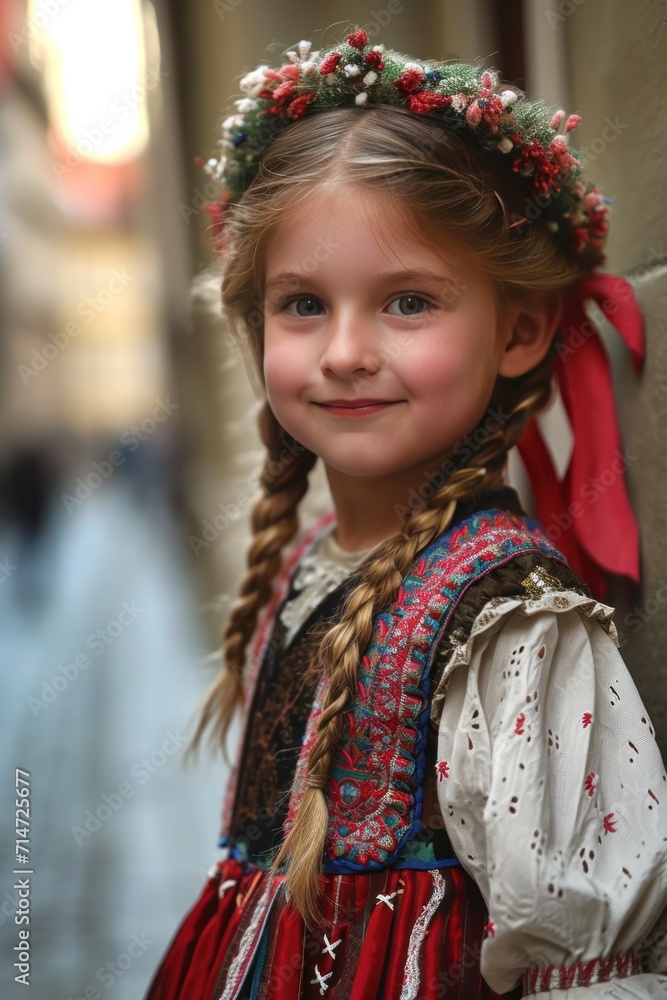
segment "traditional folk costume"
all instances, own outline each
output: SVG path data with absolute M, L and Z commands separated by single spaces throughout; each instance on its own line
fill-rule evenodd
M 419 555 L 390 610 L 377 616 L 372 639 L 359 670 L 359 695 L 345 715 L 345 734 L 330 772 L 328 833 L 325 854 L 325 925 L 321 933 L 308 932 L 284 893 L 284 878 L 266 872 L 304 789 L 305 765 L 326 684 L 313 659 L 319 625 L 333 621 L 355 579 L 354 564 L 368 553 L 346 554 L 335 544 L 333 514 L 320 518 L 293 543 L 256 635 L 247 675 L 246 723 L 237 767 L 229 782 L 220 844 L 224 857 L 214 865 L 202 894 L 171 942 L 146 1000 L 217 1000 L 329 996 L 335 1000 L 395 1000 L 420 997 L 515 998 L 540 992 L 560 1000 L 600 997 L 667 997 L 667 976 L 646 971 L 661 961 L 645 942 L 661 916 L 667 928 L 667 780 L 650 721 L 618 650 L 612 608 L 597 601 L 536 524 L 523 513 L 514 490 L 506 486 L 459 505 L 452 525 Z
M 289 830 L 304 791 L 307 762 L 328 681 L 314 657 L 323 631 L 336 621 L 367 552 L 347 554 L 336 544 L 333 512 L 305 527 L 287 549 L 246 658 L 243 736 L 224 805 L 219 860 L 163 956 L 144 1000 L 281 1000 L 327 996 L 332 1000 L 473 1000 L 540 996 L 546 1000 L 623 1000 L 667 997 L 667 777 L 648 714 L 622 659 L 611 607 L 602 602 L 608 572 L 638 578 L 638 534 L 620 471 L 602 480 L 622 457 L 607 358 L 599 337 L 584 313 L 584 300 L 594 298 L 624 338 L 638 371 L 644 354 L 641 316 L 629 284 L 617 276 L 591 273 L 604 259 L 607 200 L 581 178 L 582 168 L 566 138 L 580 120 L 527 98 L 492 72 L 461 64 L 418 63 L 374 44 L 362 29 L 320 54 L 304 40 L 279 69 L 260 66 L 240 82 L 245 95 L 223 125 L 223 156 L 200 163 L 221 186 L 220 198 L 209 205 L 217 249 L 226 252 L 226 213 L 252 181 L 273 134 L 303 115 L 347 105 L 400 104 L 416 114 L 436 114 L 498 154 L 510 170 L 526 178 L 526 196 L 563 251 L 586 272 L 566 300 L 555 372 L 575 441 L 565 480 L 559 481 L 534 417 L 518 443 L 533 486 L 539 522 L 526 516 L 512 487 L 489 490 L 457 504 L 450 526 L 417 555 L 391 606 L 375 616 L 371 641 L 359 662 L 357 694 L 344 713 L 343 734 L 329 770 L 326 792 L 329 820 L 323 862 L 323 925 L 309 931 L 288 898 L 285 874 L 269 875 L 272 860 Z M 601 482 L 595 505 L 583 502 L 586 490 Z M 529 212 L 509 228 L 532 224 Z

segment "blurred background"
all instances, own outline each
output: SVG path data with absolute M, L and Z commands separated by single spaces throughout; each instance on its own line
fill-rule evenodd
M 667 752 L 667 568 L 666 238 L 667 4 L 661 0 L 391 0 L 277 4 L 262 0 L 1 0 L 0 25 L 0 730 L 2 752 L 0 925 L 3 999 L 25 995 L 14 980 L 20 896 L 14 849 L 15 769 L 29 773 L 30 791 L 30 996 L 36 1000 L 139 999 L 177 926 L 196 898 L 215 854 L 226 774 L 225 762 L 205 756 L 186 769 L 178 760 L 192 730 L 192 715 L 218 669 L 221 626 L 244 567 L 250 502 L 261 457 L 255 426 L 256 401 L 217 318 L 188 299 L 191 279 L 211 261 L 204 204 L 214 192 L 193 158 L 217 155 L 219 130 L 245 72 L 262 62 L 277 61 L 303 37 L 322 48 L 358 24 L 375 40 L 419 58 L 486 60 L 510 81 L 583 118 L 576 137 L 602 190 L 615 198 L 607 269 L 631 278 L 647 318 L 647 368 L 641 380 L 634 375 L 618 336 L 602 329 L 611 353 L 624 441 L 634 457 L 628 482 L 642 533 L 643 591 L 615 593 L 624 654 Z M 567 438 L 556 406 L 544 417 L 558 461 L 567 461 Z M 316 514 L 328 505 L 323 478 L 318 471 L 304 511 Z M 512 475 L 527 507 L 531 503 L 518 459 L 512 458 Z

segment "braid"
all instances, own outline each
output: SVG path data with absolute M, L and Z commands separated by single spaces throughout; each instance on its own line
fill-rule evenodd
M 508 403 L 506 419 L 491 432 L 466 466 L 454 470 L 445 483 L 431 498 L 406 516 L 400 533 L 381 542 L 362 565 L 360 582 L 349 594 L 342 609 L 341 620 L 324 635 L 318 651 L 322 667 L 329 679 L 317 728 L 317 736 L 308 756 L 306 786 L 293 825 L 272 864 L 271 873 L 277 873 L 282 861 L 291 854 L 287 883 L 290 897 L 306 923 L 311 925 L 319 922 L 319 879 L 328 826 L 328 813 L 325 791 L 329 768 L 337 745 L 342 735 L 344 709 L 356 694 L 357 665 L 372 637 L 375 614 L 394 601 L 399 587 L 418 553 L 443 532 L 451 522 L 457 502 L 503 482 L 508 450 L 516 443 L 530 413 L 542 408 L 550 396 L 551 349 L 548 356 L 528 374 L 513 380 L 498 379 L 491 405 Z
M 299 528 L 298 506 L 309 486 L 308 475 L 316 461 L 316 455 L 295 442 L 285 431 L 274 416 L 269 404 L 265 402 L 258 416 L 258 425 L 261 439 L 267 450 L 260 478 L 262 493 L 253 506 L 251 515 L 252 541 L 247 554 L 247 571 L 240 584 L 239 596 L 233 606 L 223 634 L 222 652 L 225 666 L 199 706 L 199 719 L 191 741 L 184 754 L 184 761 L 195 751 L 205 730 L 211 722 L 214 726 L 213 746 L 222 751 L 226 759 L 225 737 L 237 706 L 243 701 L 243 671 L 247 646 L 255 630 L 260 609 L 268 602 L 272 591 L 272 581 L 280 569 L 282 549 L 294 538 Z

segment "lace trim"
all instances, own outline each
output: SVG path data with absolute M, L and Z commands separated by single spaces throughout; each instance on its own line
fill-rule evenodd
M 295 597 L 284 605 L 280 613 L 280 618 L 286 629 L 285 646 L 289 645 L 301 625 L 311 613 L 315 610 L 328 594 L 338 587 L 359 565 L 368 551 L 348 555 L 355 556 L 343 562 L 337 561 L 326 554 L 324 550 L 337 551 L 329 544 L 331 540 L 328 533 L 319 539 L 317 544 L 303 555 L 294 578 L 294 588 L 300 591 Z M 330 531 L 336 526 L 332 525 Z
M 419 953 L 433 916 L 445 894 L 446 888 L 446 881 L 437 869 L 430 872 L 434 882 L 434 888 L 431 897 L 424 905 L 411 931 L 408 947 L 408 953 L 401 993 L 400 1000 L 413 1000 L 418 995 L 420 984 L 420 962 Z
M 632 951 L 626 954 L 605 959 L 599 958 L 587 961 L 581 961 L 568 966 L 550 966 L 528 970 L 522 975 L 522 986 L 524 994 L 533 994 L 558 989 L 567 989 L 582 986 L 586 986 L 616 978 L 625 978 L 643 973 L 642 963 L 638 952 Z
M 518 595 L 514 597 L 499 596 L 488 601 L 477 616 L 468 636 L 460 628 L 451 633 L 446 656 L 439 661 L 445 664 L 439 681 L 432 697 L 430 719 L 438 725 L 447 689 L 456 667 L 469 663 L 475 639 L 480 634 L 499 624 L 502 618 L 519 607 L 528 616 L 545 610 L 558 612 L 577 608 L 588 617 L 597 619 L 605 631 L 610 635 L 616 646 L 621 647 L 614 621 L 615 609 L 594 599 L 575 589 L 565 589 L 559 581 L 538 565 L 520 584 L 530 596 L 525 598 Z

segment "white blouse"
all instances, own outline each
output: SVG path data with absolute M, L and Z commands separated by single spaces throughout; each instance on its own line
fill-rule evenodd
M 540 968 L 538 975 L 524 982 L 524 995 L 549 1000 L 644 1000 L 667 997 L 667 777 L 650 719 L 618 648 L 612 608 L 572 591 L 537 587 L 534 599 L 494 597 L 478 614 L 468 640 L 454 647 L 433 697 L 431 717 L 438 726 L 437 793 L 447 830 L 458 859 L 480 887 L 490 915 L 481 954 L 481 971 L 488 984 L 500 994 L 516 986 L 525 970 Z M 618 977 L 618 963 L 610 962 L 612 977 L 605 982 L 595 961 L 623 955 L 640 947 L 648 951 L 650 972 Z

